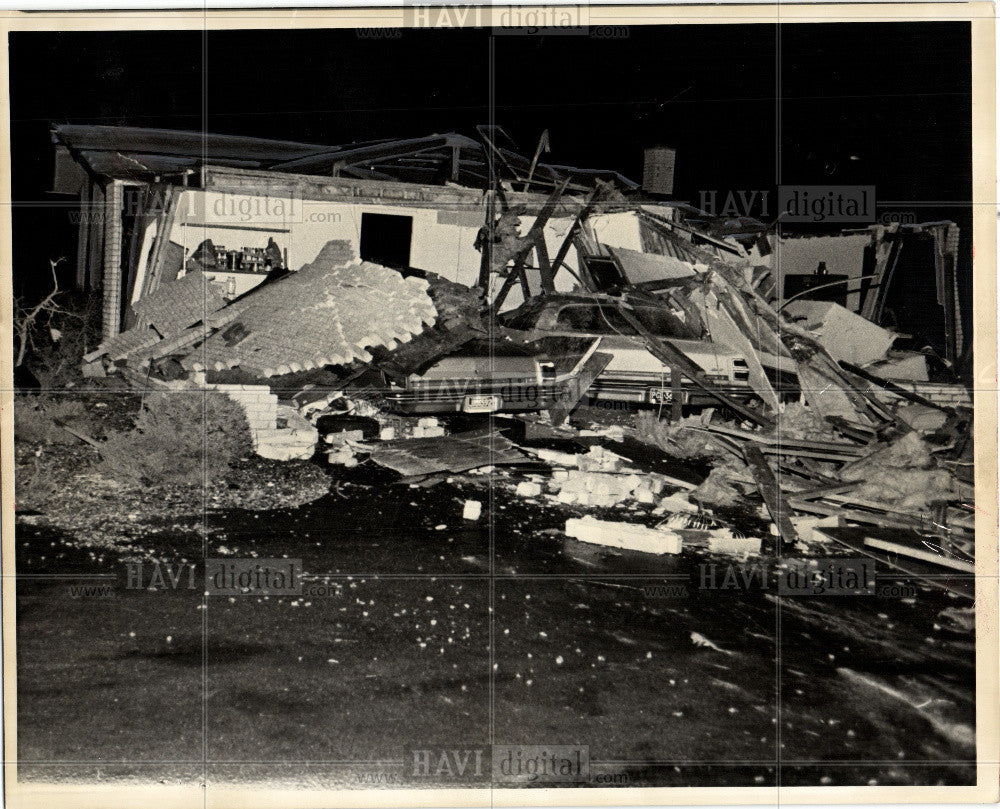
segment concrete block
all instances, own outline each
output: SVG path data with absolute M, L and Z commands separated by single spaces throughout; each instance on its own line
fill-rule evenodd
M 760 553 L 761 539 L 757 537 L 745 537 L 733 534 L 727 527 L 709 531 L 708 548 L 710 552 L 743 556 Z
M 532 497 L 540 495 L 542 490 L 540 484 L 526 481 L 521 481 L 516 488 L 516 495 L 524 497 Z
M 648 504 L 653 504 L 656 500 L 656 495 L 648 489 L 642 488 L 636 490 L 634 494 L 635 498 L 639 503 Z
M 656 510 L 664 512 L 698 513 L 698 506 L 690 502 L 685 495 L 679 493 L 675 493 L 661 499 L 659 504 Z
M 390 426 L 386 427 L 382 427 L 379 434 L 379 439 L 383 441 L 390 441 L 395 439 L 396 435 L 396 431 L 394 427 Z
M 470 500 L 464 502 L 463 513 L 463 519 L 472 521 L 476 521 L 480 518 L 482 510 L 482 504 L 480 501 Z
M 649 528 L 645 526 L 632 523 L 600 520 L 589 516 L 582 518 L 571 518 L 567 520 L 565 531 L 567 535 L 583 542 L 655 554 L 679 554 L 682 549 L 681 537 L 676 533 L 666 530 Z
M 596 496 L 600 498 L 612 497 L 613 496 L 620 498 L 624 492 L 624 487 L 623 483 L 607 475 L 593 474 L 589 476 L 587 483 L 587 489 Z
M 588 482 L 589 478 L 587 474 L 576 470 L 569 470 L 569 474 L 566 479 L 561 485 L 561 490 L 576 494 L 588 491 Z
M 624 485 L 630 493 L 640 487 L 644 482 L 643 478 L 636 474 L 632 474 L 624 478 Z
M 313 453 L 313 447 L 304 448 L 300 445 L 281 445 L 267 446 L 265 445 L 258 450 L 257 454 L 265 458 L 282 461 L 297 460 L 306 460 L 312 457 Z
M 540 460 L 553 464 L 568 467 L 574 467 L 578 465 L 578 459 L 584 456 L 552 450 L 542 448 L 532 450 Z
M 325 440 L 328 444 L 335 445 L 341 445 L 348 441 L 363 441 L 364 437 L 363 430 L 348 430 L 326 434 Z
M 349 448 L 345 446 L 334 452 L 328 453 L 328 463 L 348 466 L 353 466 L 357 464 L 354 454 Z

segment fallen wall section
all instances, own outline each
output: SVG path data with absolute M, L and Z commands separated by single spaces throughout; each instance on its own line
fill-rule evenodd
M 206 386 L 224 394 L 241 406 L 247 418 L 255 452 L 262 457 L 281 461 L 312 458 L 318 439 L 318 431 L 292 408 L 279 405 L 277 395 L 272 393 L 267 385 L 214 384 Z

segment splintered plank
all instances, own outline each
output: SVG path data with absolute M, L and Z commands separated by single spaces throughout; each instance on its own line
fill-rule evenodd
M 907 578 L 916 579 L 966 598 L 974 598 L 976 578 L 973 571 L 942 567 L 937 559 L 930 561 L 925 561 L 912 556 L 873 546 L 869 541 L 873 539 L 864 529 L 850 528 L 823 528 L 823 534 L 849 550 L 866 555 L 905 575 Z
M 889 380 L 883 379 L 857 366 L 845 361 L 840 361 L 841 367 L 851 373 L 908 401 L 927 407 L 939 410 L 952 415 L 956 413 L 955 408 L 937 403 L 902 387 Z
M 614 357 L 608 353 L 596 352 L 586 360 L 579 372 L 575 377 L 571 379 L 569 388 L 570 396 L 558 406 L 550 409 L 552 425 L 559 426 L 565 422 L 572 411 L 582 399 L 597 378 L 604 370 Z
M 638 333 L 638 337 L 652 355 L 675 371 L 679 370 L 697 386 L 742 417 L 768 429 L 774 429 L 774 421 L 768 416 L 745 406 L 721 391 L 688 356 L 669 340 L 652 335 L 639 320 L 630 313 L 625 307 L 618 310 L 623 317 Z
M 757 355 L 757 351 L 738 324 L 720 303 L 718 298 L 710 292 L 706 294 L 697 292 L 690 295 L 691 300 L 701 306 L 701 315 L 713 339 L 727 345 L 743 357 L 747 363 L 749 374 L 749 383 L 758 397 L 775 412 L 780 413 L 782 409 L 777 395 L 770 383 Z
M 743 447 L 744 456 L 759 491 L 784 543 L 793 544 L 797 542 L 799 538 L 789 519 L 788 510 L 779 486 L 773 472 L 767 463 L 760 449 L 754 444 L 748 444 Z

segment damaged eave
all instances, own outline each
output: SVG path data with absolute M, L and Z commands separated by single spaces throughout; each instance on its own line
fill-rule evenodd
M 451 184 L 483 191 L 500 183 L 543 191 L 567 179 L 571 191 L 585 193 L 601 180 L 626 191 L 636 190 L 637 184 L 614 171 L 584 169 L 538 163 L 532 167 L 531 161 L 511 150 L 493 148 L 498 160 L 492 161 L 487 150 L 488 140 L 484 143 L 454 132 L 414 138 L 376 140 L 353 144 L 323 145 L 197 132 L 145 128 L 80 125 L 54 125 L 51 131 L 53 143 L 69 152 L 97 176 L 125 179 L 150 179 L 156 176 L 174 175 L 212 165 L 256 169 L 282 174 L 367 178 L 407 183 Z

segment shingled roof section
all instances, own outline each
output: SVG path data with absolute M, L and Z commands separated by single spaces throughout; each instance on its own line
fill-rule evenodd
M 344 242 L 330 241 L 312 263 L 278 281 L 261 287 L 231 305 L 242 311 L 233 324 L 213 335 L 182 362 L 187 368 L 222 370 L 235 367 L 266 377 L 330 365 L 345 365 L 357 359 L 370 360 L 369 348 L 381 346 L 393 349 L 434 323 L 438 313 L 428 293 L 428 281 L 414 277 L 403 278 L 398 272 L 375 264 L 357 262 Z
M 161 341 L 159 335 L 151 329 L 145 328 L 133 328 L 103 342 L 93 351 L 84 356 L 84 362 L 92 362 L 107 354 L 112 361 L 119 360 L 134 351 L 152 346 Z
M 189 272 L 180 279 L 163 284 L 153 293 L 132 304 L 140 325 L 150 325 L 164 337 L 201 321 L 209 314 L 223 308 L 225 300 L 201 272 Z

